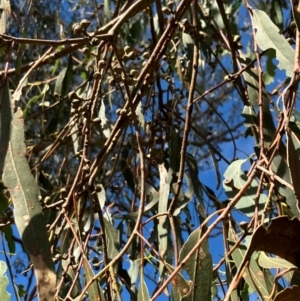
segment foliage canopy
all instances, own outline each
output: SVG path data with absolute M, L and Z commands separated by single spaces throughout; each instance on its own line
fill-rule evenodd
M 0 228 L 2 236 L 3 259 L 0 263 L 0 295 L 9 300 L 7 282 L 15 300 L 145 300 L 163 300 L 167 296 L 172 300 L 249 300 L 254 293 L 262 300 L 296 300 L 300 289 L 299 185 L 300 165 L 300 127 L 297 97 L 300 68 L 300 4 L 296 1 L 147 0 L 61 1 L 17 1 L 1 0 L 0 53 L 1 58 L 0 107 Z M 214 175 L 206 177 L 212 168 Z

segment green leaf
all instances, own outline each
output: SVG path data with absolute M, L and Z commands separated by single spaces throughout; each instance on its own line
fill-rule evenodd
M 5 238 L 7 243 L 10 254 L 15 254 L 16 250 L 15 242 L 13 238 L 13 230 L 11 225 L 6 225 L 8 226 L 3 227 L 2 232 L 3 230 L 4 236 Z
M 108 138 L 110 136 L 111 130 L 110 126 L 111 126 L 107 118 L 106 117 L 106 109 L 104 101 L 104 98 L 102 98 L 98 116 L 99 117 L 101 121 L 101 125 L 102 131 L 105 137 Z
M 1 10 L 0 23 L 0 34 L 5 34 L 7 30 L 7 23 L 6 21 L 7 17 L 11 15 L 11 10 L 10 1 L 8 0 L 2 0 L 0 6 Z
M 171 285 L 172 283 L 172 292 L 173 300 L 176 301 L 184 300 L 185 301 L 189 301 L 193 299 L 191 299 L 192 289 L 192 283 L 190 283 L 185 279 L 181 273 L 177 273 L 172 280 Z M 167 263 L 165 263 L 165 266 L 169 274 L 172 274 L 174 271 L 174 267 Z
M 139 259 L 134 260 L 128 259 L 130 266 L 128 270 L 128 276 L 129 274 L 131 284 L 134 285 L 136 282 L 137 278 L 139 274 L 140 268 L 140 264 L 141 260 Z
M 280 31 L 276 25 L 275 25 L 264 11 L 253 9 L 253 26 L 256 31 L 256 40 L 259 46 L 262 50 L 266 50 L 272 47 L 276 52 L 276 59 L 279 61 L 278 68 L 286 71 L 286 75 L 290 77 L 292 76 L 294 68 L 294 51 L 290 44 L 286 40 L 283 36 L 279 34 Z
M 158 206 L 158 213 L 166 213 L 168 210 L 168 203 L 170 191 L 170 185 L 172 178 L 172 170 L 170 167 L 168 172 L 163 164 L 161 164 L 157 166 L 159 167 L 160 181 L 159 199 Z M 158 217 L 158 224 L 157 228 L 158 232 L 158 242 L 159 252 L 162 257 L 165 257 L 168 247 L 169 227 L 168 223 L 167 216 L 166 214 Z M 164 263 L 160 262 L 160 271 L 162 268 Z
M 71 231 L 70 228 L 65 228 L 62 232 L 60 242 L 60 252 L 63 257 L 60 264 L 57 274 L 58 281 L 61 281 L 62 275 L 63 274 L 64 275 L 64 279 L 62 287 L 59 292 L 59 296 L 64 299 L 68 293 L 70 293 L 70 296 L 74 298 L 76 296 L 81 292 L 82 288 L 81 289 L 80 281 L 76 281 L 76 283 L 71 292 L 69 292 L 69 290 L 71 284 L 72 286 L 72 282 L 76 275 L 74 269 L 68 269 L 69 263 L 68 259 L 63 259 L 67 257 L 70 244 L 71 244 L 72 239 L 72 235 L 70 235 Z M 67 275 L 65 275 L 65 270 L 67 270 Z
M 99 193 L 97 189 L 97 194 L 99 202 L 99 205 L 100 207 L 102 211 L 105 205 L 106 199 L 106 194 L 104 186 L 101 184 L 97 184 L 97 188 L 100 190 Z
M 200 182 L 198 177 L 199 173 L 198 168 L 198 164 L 195 158 L 191 154 L 187 154 L 186 158 L 187 162 L 187 165 L 189 169 L 190 174 L 192 183 L 194 190 L 194 192 L 199 203 L 203 208 L 204 206 L 203 190 L 202 187 L 201 182 Z M 201 217 L 203 221 L 206 217 L 206 214 L 205 217 L 201 212 Z
M 127 146 L 122 150 L 121 157 L 120 165 L 125 179 L 129 187 L 134 194 L 135 190 L 135 185 L 134 178 L 133 174 L 128 165 L 128 161 L 130 161 L 128 157 L 129 153 L 129 149 L 130 151 L 132 148 L 131 144 L 128 142 Z
M 268 297 L 271 292 L 268 285 L 267 281 L 262 270 L 256 261 L 252 256 L 250 260 L 249 266 L 244 269 L 243 277 L 253 292 L 257 292 L 263 300 L 268 300 Z M 232 253 L 232 258 L 238 269 L 239 268 L 244 258 L 247 248 L 244 243 L 239 243 L 239 244 Z M 229 227 L 228 240 L 230 248 L 231 250 L 235 244 L 239 240 L 233 228 Z M 274 282 L 274 277 L 270 274 L 270 276 Z
M 108 258 L 111 259 L 115 258 L 119 253 L 119 247 L 120 243 L 119 239 L 119 235 L 118 231 L 108 220 L 104 219 L 105 228 L 105 232 L 107 241 L 107 246 Z
M 38 100 L 42 97 L 46 95 L 46 93 L 49 89 L 50 88 L 48 84 L 45 84 L 44 88 L 43 89 L 38 95 L 34 95 L 27 103 L 25 108 L 23 112 L 23 118 L 25 119 L 27 115 L 28 112 L 33 104 L 37 103 Z M 41 83 L 39 82 L 37 83 L 30 85 L 32 86 L 37 86 Z
M 62 69 L 56 81 L 55 87 L 54 96 L 57 96 L 59 100 L 59 104 L 53 117 L 50 121 L 45 131 L 46 135 L 49 135 L 55 132 L 61 123 L 62 118 L 65 117 L 64 114 L 64 110 L 66 99 L 65 95 L 66 96 L 71 88 L 71 84 L 73 76 L 73 70 L 72 55 L 70 55 L 68 60 L 68 64 L 66 68 Z
M 109 0 L 104 0 L 104 17 L 105 23 L 108 23 L 110 21 L 111 17 L 110 2 Z
M 5 159 L 5 164 L 3 178 L 4 185 L 8 188 L 14 205 L 14 216 L 17 228 L 22 238 L 24 245 L 33 265 L 37 280 L 38 290 L 40 299 L 52 300 L 54 296 L 56 287 L 56 275 L 54 271 L 54 265 L 52 260 L 49 241 L 44 218 L 40 205 L 38 187 L 31 173 L 26 157 L 26 148 L 24 142 L 24 134 L 23 113 L 19 107 L 14 114 L 12 122 L 6 128 L 10 130 L 11 136 Z M 47 276 L 48 282 L 44 281 Z
M 6 216 L 6 210 L 9 206 L 9 201 L 5 193 L 6 188 L 0 180 L 0 217 L 2 217 Z
M 17 285 L 18 291 L 18 296 L 22 298 L 23 297 L 27 294 L 27 292 L 24 288 L 24 285 Z
M 93 283 L 89 286 L 88 290 L 89 300 L 92 301 L 106 301 L 106 299 L 102 290 L 98 282 L 99 281 L 93 281 Z M 83 261 L 83 265 L 85 273 L 85 278 L 87 284 L 95 275 L 89 263 L 85 258 Z
M 143 213 L 144 211 L 144 214 L 149 212 L 150 211 L 155 210 L 160 199 L 159 192 L 156 191 L 155 190 L 151 196 L 151 198 L 148 194 L 148 196 L 150 199 L 150 201 L 145 207 Z M 138 210 L 133 212 L 132 212 L 128 214 L 124 214 L 121 216 L 120 217 L 116 216 L 115 218 L 125 219 L 129 219 L 136 218 L 138 215 Z
M 244 185 L 247 179 L 246 176 L 242 170 L 242 166 L 248 159 L 242 160 L 237 160 L 231 163 L 225 172 L 224 175 L 225 180 L 223 182 L 223 186 L 228 197 L 233 198 L 236 194 Z M 257 191 L 258 185 L 257 181 L 254 178 L 249 188 L 245 192 L 239 201 L 236 205 L 236 209 L 240 210 L 242 212 L 250 218 L 254 216 L 255 208 L 255 199 Z M 266 194 L 260 194 L 258 209 L 259 216 L 261 215 L 265 205 L 268 200 Z
M 183 46 L 186 47 L 191 47 L 189 46 L 194 45 L 194 42 L 190 34 L 189 34 L 182 32 L 182 38 Z
M 267 256 L 265 252 L 261 251 L 259 255 L 258 263 L 261 267 L 269 269 L 274 268 L 283 269 L 294 268 L 297 267 L 286 260 L 281 258 Z
M 9 279 L 8 278 L 5 274 L 7 269 L 7 266 L 5 262 L 4 261 L 0 261 L 0 289 L 1 301 L 9 301 L 11 300 L 10 296 L 11 296 L 7 291 L 6 289 L 9 283 Z M 13 283 L 12 285 L 14 285 Z
M 136 108 L 135 112 L 138 118 L 138 120 L 142 128 L 145 130 L 145 124 L 146 126 L 144 114 L 142 112 L 142 104 L 140 101 Z
M 184 174 L 184 176 L 187 182 L 188 188 L 185 194 L 183 192 L 181 188 L 181 190 L 176 203 L 175 206 L 173 213 L 174 216 L 178 216 L 183 208 L 185 208 L 192 198 L 194 193 L 194 189 L 192 181 L 190 176 L 186 174 Z
M 196 300 L 203 301 L 210 300 L 211 296 L 211 289 L 213 277 L 212 258 L 209 249 L 208 241 L 206 239 L 197 252 L 195 252 L 186 263 L 184 266 L 184 268 L 193 284 L 194 289 L 191 293 L 191 300 Z M 202 232 L 201 228 L 198 228 L 191 233 L 186 242 L 183 246 L 180 252 L 180 262 L 184 259 L 201 238 Z
M 67 95 L 73 75 L 73 70 L 72 57 L 70 56 L 69 58 L 67 67 L 62 69 L 56 81 L 54 95 L 56 96 L 63 97 Z
M 244 126 L 247 128 L 249 128 L 254 125 L 257 124 L 257 115 L 252 106 L 249 106 L 245 105 L 244 107 L 241 115 L 245 118 L 244 122 Z
M 270 101 L 265 88 L 263 84 L 262 91 L 263 113 L 264 126 L 263 127 L 264 131 L 264 135 L 265 147 L 268 147 L 273 141 L 276 129 L 273 121 L 273 117 L 270 108 Z M 246 83 L 250 102 L 253 107 L 258 107 L 259 91 L 259 85 L 258 72 L 257 68 L 249 68 L 244 73 L 244 78 Z M 245 126 L 250 126 L 257 125 L 257 117 L 255 112 L 253 108 L 245 106 L 242 114 L 246 119 Z
M 267 57 L 266 65 L 266 69 L 263 74 L 263 81 L 265 85 L 268 85 L 274 82 L 275 78 L 275 73 L 277 68 L 273 61 L 276 55 L 276 53 L 274 49 L 269 49 L 265 54 Z
M 299 215 L 299 210 L 297 206 L 297 202 L 294 191 L 287 187 L 283 184 L 276 182 L 277 186 L 277 188 L 280 194 L 285 197 L 287 205 L 288 205 L 289 216 L 292 217 L 298 217 Z M 287 164 L 285 160 L 285 159 L 282 158 L 281 154 L 277 151 L 272 161 L 271 165 L 273 172 L 285 181 L 290 184 L 291 184 L 290 172 Z M 285 151 L 285 148 L 283 148 L 283 151 Z
M 290 173 L 291 181 L 293 185 L 294 189 L 295 196 L 297 200 L 297 208 L 299 208 L 300 202 L 300 185 L 298 185 L 300 170 L 300 165 L 299 156 L 294 145 L 293 139 L 293 137 L 296 142 L 298 147 L 300 146 L 299 141 L 293 132 L 292 133 L 290 129 L 287 129 L 286 137 L 287 139 L 287 161 Z
M 181 143 L 180 138 L 178 132 L 176 132 L 172 127 L 169 129 L 170 149 L 170 167 L 173 171 L 174 175 L 175 174 L 179 171 L 180 163 L 180 147 Z
M 140 282 L 139 289 L 138 293 L 137 298 L 138 301 L 150 301 L 150 296 L 148 290 L 148 289 L 144 280 L 143 271 L 144 270 L 141 270 L 140 277 Z
M 2 103 L 1 102 L 0 119 L 0 148 L 1 152 L 0 159 L 0 175 L 2 178 L 2 175 L 5 163 L 5 156 L 7 152 L 8 147 L 10 138 L 10 132 L 9 130 L 12 118 L 12 112 L 10 108 L 11 104 L 11 97 L 12 97 L 7 83 L 6 83 L 2 86 L 0 86 L 0 95 Z M 2 208 L 0 214 L 4 212 L 6 205 L 4 204 L 8 201 L 2 200 L 3 204 L 4 203 Z M 3 190 L 4 186 L 1 187 L 3 194 Z

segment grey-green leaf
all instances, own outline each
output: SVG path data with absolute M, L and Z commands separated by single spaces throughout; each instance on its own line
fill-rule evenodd
M 104 218 L 105 230 L 107 241 L 107 246 L 108 256 L 111 260 L 119 254 L 119 236 L 118 231 L 110 222 L 105 219 Z
M 265 12 L 257 9 L 253 9 L 253 25 L 256 31 L 256 40 L 259 46 L 262 50 L 266 50 L 270 48 L 275 49 L 276 53 L 276 59 L 279 61 L 278 68 L 286 71 L 286 76 L 291 76 L 293 72 L 294 58 L 294 51 L 290 44 L 286 40 L 283 36 L 279 34 L 280 30 L 278 28 L 271 20 Z
M 206 301 L 211 299 L 211 289 L 213 277 L 212 258 L 209 249 L 208 241 L 206 239 L 197 252 L 192 255 L 185 265 L 184 268 L 193 284 L 194 288 L 189 296 L 190 300 Z M 201 238 L 202 232 L 200 227 L 191 233 L 186 242 L 183 246 L 180 252 L 180 262 L 184 259 Z
M 42 213 L 39 198 L 38 187 L 31 173 L 26 157 L 26 148 L 24 142 L 24 124 L 22 111 L 18 108 L 14 114 L 11 124 L 6 127 L 10 133 L 10 140 L 6 154 L 3 178 L 4 185 L 7 187 L 10 193 L 14 207 L 14 216 L 17 228 L 22 238 L 24 246 L 32 262 L 37 280 L 38 293 L 41 300 L 54 300 L 56 285 L 56 276 L 46 229 L 45 219 Z M 45 283 L 45 277 L 49 280 Z
M 296 268 L 296 266 L 286 260 L 282 258 L 277 257 L 273 257 L 267 256 L 265 252 L 261 251 L 259 257 L 258 262 L 260 266 L 267 269 L 276 268 L 284 269 L 291 268 Z
M 5 274 L 7 269 L 6 263 L 4 261 L 0 261 L 0 290 L 1 300 L 4 301 L 9 301 L 11 300 L 10 295 L 7 291 L 6 289 L 9 283 L 9 279 L 8 278 Z
M 138 293 L 138 297 L 137 300 L 140 301 L 150 301 L 150 297 L 149 294 L 148 289 L 144 280 L 143 271 L 142 271 L 140 275 L 140 284 Z
M 94 281 L 90 286 L 88 290 L 89 298 L 90 301 L 106 301 L 104 294 L 98 282 L 99 281 Z M 93 271 L 89 263 L 85 258 L 83 261 L 84 270 L 85 270 L 86 283 L 87 283 L 95 276 Z

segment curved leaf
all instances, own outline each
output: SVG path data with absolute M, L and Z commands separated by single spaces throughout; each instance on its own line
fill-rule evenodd
M 294 51 L 291 46 L 283 36 L 279 34 L 280 31 L 277 26 L 273 23 L 265 12 L 257 9 L 253 9 L 253 25 L 256 30 L 256 40 L 259 46 L 262 50 L 266 50 L 270 48 L 275 49 L 276 53 L 276 59 L 279 61 L 278 68 L 286 71 L 287 76 L 291 76 L 293 74 L 294 64 Z
M 300 293 L 300 287 L 298 286 L 292 286 L 294 287 L 284 289 L 284 290 L 279 293 L 278 293 L 274 299 L 274 301 L 293 301 L 298 300 Z
M 51 256 L 50 246 L 46 229 L 46 225 L 39 201 L 38 187 L 30 171 L 26 157 L 26 150 L 24 142 L 24 133 L 23 114 L 19 107 L 13 115 L 13 119 L 9 128 L 11 128 L 11 137 L 5 159 L 5 164 L 3 178 L 4 185 L 8 188 L 14 205 L 14 215 L 16 224 L 23 241 L 26 250 L 30 257 L 36 274 L 38 291 L 40 300 L 54 300 L 56 284 L 56 275 L 54 271 L 54 265 Z
M 258 262 L 261 267 L 270 269 L 272 268 L 285 269 L 290 268 L 294 268 L 297 267 L 284 259 L 276 257 L 273 257 L 267 256 L 265 252 L 260 252 Z
M 110 222 L 105 219 L 104 218 L 105 230 L 107 242 L 107 250 L 109 259 L 113 259 L 115 257 L 119 254 L 119 236 L 118 231 Z
M 269 281 L 267 281 L 267 277 L 264 275 L 263 271 L 252 256 L 250 260 L 249 266 L 244 269 L 243 277 L 253 292 L 257 292 L 261 296 L 262 300 L 269 300 L 269 295 L 273 289 L 269 285 Z M 244 243 L 240 243 L 235 249 L 232 253 L 232 258 L 238 269 L 240 267 L 243 261 L 247 248 Z M 234 245 L 238 240 L 238 238 L 233 228 L 231 227 L 229 228 L 228 239 L 230 249 L 232 249 Z M 274 278 L 269 272 L 268 278 Z
M 158 213 L 166 213 L 168 209 L 168 201 L 170 190 L 170 185 L 172 178 L 172 170 L 170 167 L 168 172 L 163 164 L 159 164 L 160 182 L 159 198 L 158 207 Z M 158 218 L 158 224 L 157 228 L 158 232 L 158 237 L 159 251 L 161 256 L 164 257 L 166 254 L 168 247 L 169 228 L 167 219 L 167 215 L 163 215 Z M 162 268 L 162 265 L 159 266 Z
M 241 168 L 244 163 L 247 162 L 247 158 L 243 160 L 237 160 L 231 163 L 227 169 L 224 174 L 225 179 L 223 182 L 223 186 L 228 197 L 233 198 L 236 194 L 244 185 L 247 179 L 246 175 L 244 173 Z M 254 215 L 255 201 L 258 185 L 257 181 L 254 179 L 250 186 L 244 194 L 236 205 L 236 209 L 240 210 L 242 212 L 250 218 Z M 260 194 L 259 203 L 259 214 L 261 214 L 267 201 L 267 196 L 264 194 Z
M 213 277 L 212 258 L 209 249 L 208 241 L 206 239 L 201 246 L 198 251 L 193 254 L 185 265 L 184 268 L 193 284 L 194 288 L 189 296 L 190 300 L 194 300 L 205 301 L 211 299 L 211 289 Z M 186 242 L 183 246 L 180 252 L 180 262 L 184 259 L 201 238 L 202 231 L 200 227 L 191 233 Z
M 140 284 L 138 293 L 137 297 L 139 298 L 136 300 L 141 301 L 150 301 L 150 296 L 148 290 L 148 289 L 144 280 L 143 272 L 141 272 L 140 277 Z
M 98 281 L 94 281 L 90 286 L 88 290 L 89 298 L 90 301 L 106 301 L 106 299 L 102 290 L 99 284 L 98 285 Z M 87 283 L 95 276 L 93 271 L 89 263 L 85 258 L 83 261 L 83 265 L 85 272 L 86 283 Z
M 7 268 L 6 264 L 4 261 L 0 261 L 0 290 L 1 300 L 4 301 L 9 301 L 11 300 L 10 295 L 7 291 L 6 289 L 9 283 L 9 280 L 7 276 L 5 276 L 5 275 Z M 12 285 L 14 285 L 13 283 Z

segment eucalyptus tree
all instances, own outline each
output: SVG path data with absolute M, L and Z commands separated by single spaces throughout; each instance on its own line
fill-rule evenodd
M 3 256 L 1 277 L 4 284 L 0 289 L 4 298 L 19 300 L 105 300 L 152 300 L 168 298 L 174 300 L 250 300 L 252 293 L 264 300 L 282 300 L 296 297 L 299 289 L 299 244 L 298 225 L 300 192 L 298 188 L 300 134 L 296 101 L 299 75 L 299 1 L 198 1 L 194 0 L 162 1 L 157 0 L 53 1 L 6 1 L 1 2 L 0 38 L 1 42 L 1 128 L 0 137 L 1 205 L 0 209 Z M 208 181 L 204 176 L 210 168 L 216 172 Z

